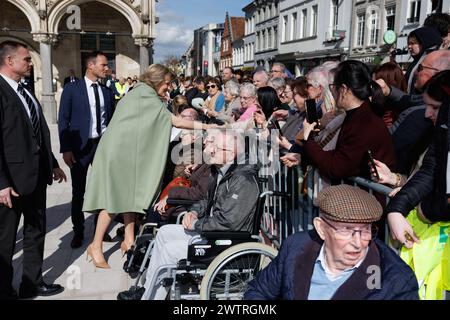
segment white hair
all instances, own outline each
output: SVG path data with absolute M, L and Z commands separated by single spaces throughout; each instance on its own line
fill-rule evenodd
M 240 92 L 245 91 L 248 95 L 252 97 L 256 97 L 257 95 L 256 86 L 251 83 L 242 83 L 240 87 Z
M 309 83 L 316 88 L 317 88 L 322 85 L 322 88 L 327 88 L 330 82 L 330 71 L 335 68 L 336 68 L 339 63 L 334 61 L 328 61 L 323 64 L 323 65 L 316 67 L 313 69 L 307 74 L 307 78 Z
M 267 72 L 263 70 L 261 70 L 256 72 L 255 71 L 254 76 L 258 75 L 262 75 L 265 79 L 266 83 L 270 78 Z
M 239 85 L 236 81 L 230 80 L 231 81 L 227 81 L 224 87 L 225 87 L 225 90 L 228 90 L 229 94 L 235 97 L 238 97 L 240 92 Z

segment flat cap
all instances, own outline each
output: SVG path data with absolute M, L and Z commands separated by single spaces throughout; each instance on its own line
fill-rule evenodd
M 350 185 L 342 184 L 341 185 L 331 186 L 322 190 L 318 195 L 317 200 L 320 209 L 320 213 L 326 218 L 332 221 L 354 223 L 371 223 L 377 221 L 381 218 L 383 209 L 382 207 L 375 197 L 362 189 Z

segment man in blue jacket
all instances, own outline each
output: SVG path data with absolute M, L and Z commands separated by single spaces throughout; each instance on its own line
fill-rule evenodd
M 250 282 L 244 299 L 268 300 L 282 299 L 299 300 L 367 300 L 418 299 L 418 286 L 416 277 L 410 268 L 389 248 L 375 237 L 376 230 L 372 224 L 381 218 L 382 208 L 376 198 L 359 188 L 347 185 L 337 185 L 322 190 L 318 197 L 320 216 L 314 219 L 315 231 L 296 233 L 285 240 L 277 257 Z
M 84 78 L 76 82 L 68 83 L 64 88 L 61 98 L 59 113 L 58 124 L 60 143 L 60 151 L 63 155 L 64 162 L 68 165 L 71 171 L 72 183 L 72 203 L 71 214 L 74 232 L 74 236 L 71 243 L 71 248 L 77 248 L 81 246 L 84 238 L 84 215 L 82 211 L 88 167 L 92 163 L 96 149 L 100 139 L 111 119 L 114 106 L 114 95 L 112 90 L 100 84 L 99 80 L 105 78 L 108 70 L 108 59 L 102 52 L 96 51 L 88 55 L 86 59 L 86 73 Z

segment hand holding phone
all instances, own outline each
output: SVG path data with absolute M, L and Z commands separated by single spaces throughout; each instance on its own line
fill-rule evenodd
M 307 122 L 311 124 L 315 122 L 317 124 L 319 124 L 319 121 L 317 111 L 316 103 L 315 99 L 308 99 L 305 101 L 306 115 Z
M 283 136 L 280 125 L 279 124 L 277 120 L 275 119 L 271 119 L 270 124 L 271 122 L 271 127 L 278 130 L 278 135 L 280 138 L 283 137 Z
M 371 150 L 369 150 L 367 151 L 368 157 L 368 161 L 370 172 L 370 173 L 374 175 L 376 179 L 376 181 L 380 181 L 380 177 L 378 171 L 377 171 L 373 156 Z

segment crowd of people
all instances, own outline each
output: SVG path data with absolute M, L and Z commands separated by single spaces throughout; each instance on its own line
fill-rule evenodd
M 266 136 L 279 129 L 274 147 L 280 148 L 280 160 L 286 167 L 317 168 L 316 181 L 320 180 L 319 194 L 315 200 L 320 215 L 314 219 L 314 230 L 294 235 L 285 240 L 276 259 L 250 283 L 246 299 L 418 299 L 419 285 L 412 269 L 383 242 L 384 222 L 388 223 L 392 238 L 407 250 L 420 244 L 420 237 L 406 216 L 414 215 L 427 225 L 450 222 L 449 106 L 450 102 L 450 17 L 446 14 L 435 14 L 428 18 L 425 25 L 410 33 L 407 44 L 413 59 L 405 74 L 395 60 L 372 68 L 357 60 L 328 61 L 295 79 L 281 62 L 274 62 L 269 73 L 259 68 L 251 75 L 225 67 L 220 77 L 176 77 L 164 65 L 152 64 L 139 79 L 106 80 L 109 71 L 107 57 L 101 52 L 92 52 L 86 59 L 86 73 L 82 79 L 67 81 L 61 97 L 58 121 L 60 148 L 65 163 L 70 169 L 72 184 L 71 214 L 74 234 L 71 244 L 73 248 L 82 247 L 85 237 L 84 212 L 95 213 L 95 234 L 86 251 L 96 267 L 108 269 L 109 265 L 103 254 L 103 242 L 108 240 L 108 227 L 119 215 L 124 221 L 124 238 L 120 248 L 124 254 L 133 248 L 136 227 L 146 221 L 159 225 L 144 287 L 139 291 L 119 293 L 119 299 L 165 299 L 168 289 L 155 281 L 159 266 L 186 258 L 189 239 L 206 231 L 251 231 L 258 198 L 258 164 L 236 161 L 248 157 L 244 137 L 247 130 Z M 24 44 L 8 41 L 0 44 L 0 101 L 1 119 L 0 197 L 0 298 L 17 298 L 12 283 L 12 258 L 19 218 L 24 214 L 24 270 L 19 295 L 23 298 L 61 293 L 63 287 L 44 283 L 41 273 L 45 232 L 45 191 L 52 178 L 60 182 L 66 179 L 51 151 L 50 134 L 37 99 L 17 83 L 30 72 L 31 58 Z M 391 199 L 387 204 L 384 196 L 346 185 L 348 178 L 358 176 L 392 187 Z M 375 264 L 382 269 L 381 286 L 368 287 L 366 268 Z M 195 200 L 198 204 L 175 209 L 167 205 L 167 199 Z M 183 161 L 175 161 L 173 154 L 179 145 L 189 151 L 182 154 Z M 173 223 L 177 216 L 186 211 L 180 226 Z

